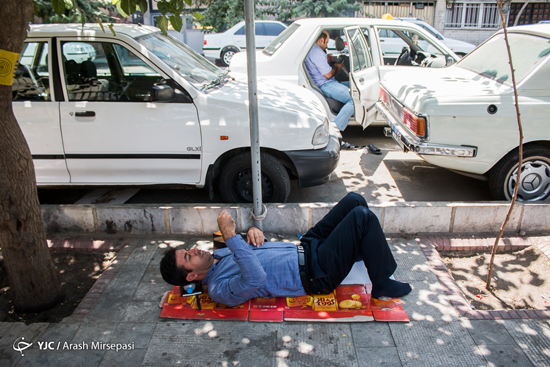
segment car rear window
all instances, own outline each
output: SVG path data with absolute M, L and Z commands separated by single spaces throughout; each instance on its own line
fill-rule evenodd
M 264 48 L 263 53 L 269 56 L 273 55 L 284 43 L 299 27 L 300 25 L 293 23 L 287 28 L 282 32 L 271 42 Z
M 499 34 L 491 39 L 458 62 L 457 66 L 476 72 L 483 76 L 497 81 L 501 83 L 511 85 L 512 81 L 508 55 L 504 38 L 504 34 Z M 508 36 L 514 69 L 516 82 L 520 82 L 540 61 L 550 54 L 550 39 L 536 35 L 510 32 Z

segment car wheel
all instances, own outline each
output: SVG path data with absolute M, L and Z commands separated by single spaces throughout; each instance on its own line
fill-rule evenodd
M 251 154 L 247 152 L 238 155 L 230 159 L 222 170 L 219 182 L 220 193 L 223 201 L 232 203 L 247 202 L 253 202 L 253 184 L 251 162 Z M 261 153 L 261 160 L 262 172 L 261 176 L 262 188 L 262 202 L 285 202 L 289 196 L 290 190 L 290 181 L 288 173 L 284 167 L 277 159 L 270 155 L 265 153 Z
M 524 147 L 524 155 L 518 192 L 518 200 L 523 201 L 537 201 L 546 199 L 550 193 L 550 149 L 539 146 L 533 145 Z M 519 159 L 519 151 L 516 150 L 505 157 L 492 169 L 489 178 L 489 188 L 494 198 L 498 200 L 511 200 L 515 188 L 517 184 L 517 175 Z
M 231 47 L 224 50 L 221 55 L 221 61 L 222 65 L 228 67 L 234 54 L 240 52 L 235 48 Z

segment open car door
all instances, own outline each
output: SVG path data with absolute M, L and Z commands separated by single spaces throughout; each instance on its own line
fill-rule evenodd
M 378 100 L 379 92 L 379 78 L 378 69 L 374 66 L 371 55 L 362 31 L 357 27 L 346 27 L 344 29 L 350 54 L 350 90 L 355 108 L 355 120 L 365 128 L 374 121 L 376 113 L 375 104 Z

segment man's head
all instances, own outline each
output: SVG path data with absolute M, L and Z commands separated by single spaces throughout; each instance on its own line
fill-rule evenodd
M 318 39 L 316 42 L 319 47 L 321 47 L 322 50 L 326 50 L 327 46 L 328 48 L 328 43 L 330 39 L 328 32 L 325 30 L 323 30 Z
M 160 269 L 164 280 L 170 284 L 175 285 L 181 285 L 193 281 L 199 281 L 203 280 L 213 263 L 214 259 L 211 253 L 207 251 L 199 250 L 196 247 L 190 250 L 182 249 L 171 249 L 166 252 L 160 263 Z

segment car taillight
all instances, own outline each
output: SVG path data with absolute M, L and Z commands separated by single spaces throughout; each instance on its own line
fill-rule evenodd
M 381 100 L 386 104 L 387 104 L 387 99 L 386 92 L 381 86 L 380 89 L 379 95 Z
M 204 41 L 204 45 L 207 45 L 207 40 L 205 39 Z
M 426 137 L 426 119 L 423 117 L 415 115 L 412 111 L 404 107 L 403 110 L 403 124 L 406 126 L 419 137 Z

